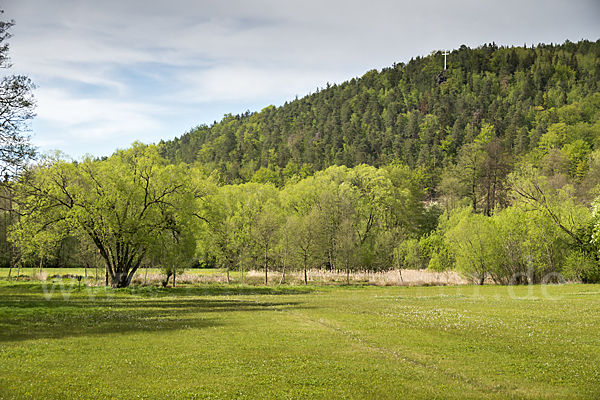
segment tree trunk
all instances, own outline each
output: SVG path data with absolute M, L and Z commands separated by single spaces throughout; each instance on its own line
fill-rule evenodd
M 167 286 L 171 275 L 173 274 L 169 273 L 168 273 L 165 281 L 162 282 L 162 284 L 163 288 Z
M 242 285 L 244 281 L 243 269 L 243 252 L 240 261 L 240 268 L 239 266 L 240 272 L 241 281 Z
M 9 254 L 9 269 L 8 278 L 10 281 L 13 265 L 13 247 L 11 243 L 8 244 Z M 6 221 L 7 218 L 9 222 L 11 220 L 10 216 L 11 216 L 10 212 L 12 211 L 12 196 L 9 195 L 9 212 L 4 215 L 8 217 L 5 219 L 5 226 L 9 225 Z
M 304 256 L 304 280 L 306 286 L 307 284 L 307 255 L 305 251 Z
M 174 268 L 173 273 L 173 282 L 172 287 L 174 288 L 176 285 L 176 272 Z
M 227 273 L 227 283 L 230 284 L 230 279 L 229 268 L 228 266 L 226 271 Z
M 476 190 L 476 186 L 477 185 L 473 184 L 471 189 L 472 205 L 473 213 L 476 213 L 477 211 L 477 203 Z
M 285 281 L 285 273 L 286 263 L 287 255 L 288 254 L 284 253 L 283 264 L 283 270 L 282 277 L 280 281 L 280 285 L 284 283 Z
M 113 280 L 112 287 L 117 288 L 121 288 L 129 286 L 129 274 L 127 273 L 115 273 L 114 282 Z
M 350 285 L 349 280 L 349 272 L 350 272 L 349 268 L 346 269 L 347 273 L 347 285 Z
M 267 248 L 265 247 L 264 265 L 265 271 L 265 285 L 269 284 L 268 283 L 268 263 L 267 252 Z
M 328 255 L 331 271 L 336 270 L 337 272 L 336 266 L 334 266 L 333 260 L 332 253 L 331 249 L 328 249 Z

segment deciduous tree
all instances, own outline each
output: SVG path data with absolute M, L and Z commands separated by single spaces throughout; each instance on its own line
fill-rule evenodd
M 34 117 L 35 101 L 32 92 L 35 86 L 27 76 L 19 75 L 4 76 L 0 82 L 0 175 L 5 179 L 15 174 L 26 162 L 34 157 L 35 149 L 30 142 L 30 137 L 28 133 L 28 121 Z M 10 68 L 11 64 L 8 54 L 9 46 L 6 42 L 11 36 L 7 31 L 16 23 L 12 21 L 0 21 L 0 68 Z M 4 12 L 0 9 L 0 14 Z
M 185 166 L 165 165 L 154 146 L 134 143 L 130 149 L 117 151 L 113 156 L 104 161 L 87 158 L 78 163 L 60 160 L 47 164 L 32 166 L 19 180 L 15 187 L 15 201 L 21 217 L 20 226 L 37 226 L 40 233 L 47 227 L 63 224 L 71 230 L 90 237 L 105 262 L 108 276 L 113 287 L 124 287 L 129 285 L 134 274 L 153 247 L 158 245 L 164 234 L 169 233 L 175 237 L 183 232 L 187 223 L 193 218 L 196 198 L 201 194 L 192 183 L 190 175 Z M 18 228 L 13 234 L 19 235 Z

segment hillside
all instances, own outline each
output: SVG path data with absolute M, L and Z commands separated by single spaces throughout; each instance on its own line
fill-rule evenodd
M 279 107 L 269 106 L 259 112 L 225 116 L 221 121 L 210 126 L 201 125 L 178 138 L 160 143 L 162 155 L 171 162 L 202 163 L 210 170 L 219 169 L 226 183 L 267 180 L 279 182 L 301 171 L 308 173 L 334 165 L 356 166 L 363 163 L 380 167 L 397 159 L 414 169 L 420 169 L 430 196 L 435 196 L 443 168 L 453 165 L 464 146 L 475 141 L 482 132 L 499 143 L 511 158 L 521 158 L 539 147 L 541 139 L 555 123 L 564 123 L 570 132 L 560 146 L 571 145 L 578 140 L 577 148 L 587 154 L 597 148 L 598 114 L 600 107 L 600 40 L 532 47 L 499 47 L 492 43 L 473 49 L 463 46 L 449 54 L 447 70 L 443 71 L 444 57 L 440 51 L 367 74 L 338 85 L 331 85 Z M 581 174 L 586 167 L 574 165 L 572 172 Z M 583 157 L 579 153 L 573 161 L 577 164 Z M 261 167 L 266 169 L 254 177 Z

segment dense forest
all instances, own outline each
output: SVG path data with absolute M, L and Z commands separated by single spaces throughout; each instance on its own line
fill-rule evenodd
M 600 282 L 600 215 L 600 106 L 600 41 L 529 47 L 499 47 L 492 43 L 473 49 L 463 46 L 448 55 L 446 70 L 441 51 L 330 86 L 279 107 L 269 106 L 259 112 L 225 116 L 221 122 L 199 126 L 181 137 L 149 146 L 138 143 L 105 159 L 64 160 L 57 156 L 47 156 L 6 186 L 14 210 L 4 214 L 2 245 L 5 262 L 37 265 L 103 263 L 113 286 L 128 286 L 133 273 L 142 265 L 162 266 L 168 278 L 191 265 L 227 268 L 277 270 L 323 268 L 350 271 L 407 268 L 453 269 L 481 284 L 489 280 L 500 284 L 559 281 L 565 278 L 587 282 Z
M 439 52 L 377 71 L 370 71 L 360 78 L 324 88 L 280 107 L 270 106 L 259 112 L 225 116 L 221 122 L 208 126 L 202 125 L 174 140 L 160 143 L 162 155 L 171 162 L 201 163 L 211 170 L 219 170 L 226 184 L 253 181 L 272 181 L 279 185 L 291 176 L 321 170 L 333 165 L 353 166 L 366 164 L 378 167 L 397 161 L 420 171 L 429 195 L 435 198 L 445 168 L 458 163 L 462 147 L 471 144 L 483 132 L 496 142 L 495 151 L 505 151 L 510 160 L 521 159 L 540 147 L 552 145 L 568 155 L 570 174 L 582 176 L 586 169 L 586 152 L 594 151 L 598 128 L 596 116 L 599 106 L 600 42 L 583 42 L 558 45 L 540 45 L 534 48 L 497 46 L 492 44 L 473 49 L 463 46 L 448 55 L 447 69 L 443 70 L 444 56 Z M 562 142 L 549 144 L 541 139 L 549 131 L 564 130 Z

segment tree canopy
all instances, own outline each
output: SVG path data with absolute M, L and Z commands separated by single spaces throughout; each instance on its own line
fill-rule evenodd
M 105 160 L 86 158 L 80 162 L 72 162 L 64 160 L 48 160 L 46 164 L 31 166 L 14 186 L 16 208 L 21 218 L 11 233 L 17 238 L 26 234 L 31 238 L 39 237 L 51 227 L 56 231 L 87 235 L 93 242 L 104 261 L 112 285 L 116 287 L 127 286 L 147 254 L 155 247 L 172 245 L 185 240 L 192 230 L 190 226 L 194 221 L 195 203 L 198 192 L 193 186 L 190 171 L 184 166 L 165 165 L 155 147 L 134 143 L 130 149 L 117 151 L 113 156 Z

